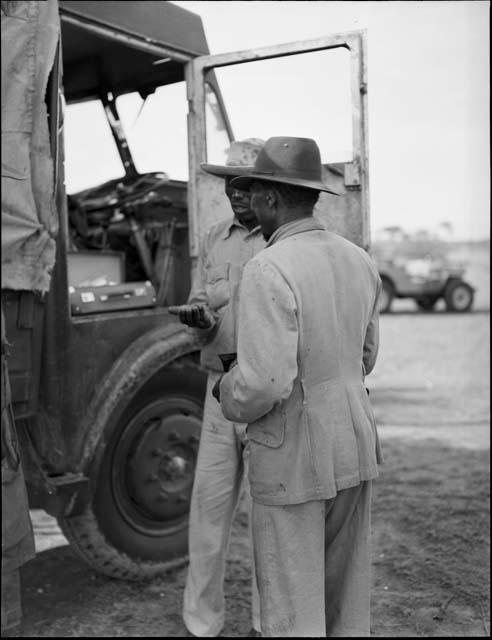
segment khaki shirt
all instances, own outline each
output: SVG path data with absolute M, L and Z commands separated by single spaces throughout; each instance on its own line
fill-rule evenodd
M 217 322 L 201 352 L 201 364 L 209 370 L 223 372 L 222 365 L 218 355 L 224 353 L 233 353 L 237 351 L 237 341 L 236 336 L 239 287 L 244 265 L 266 245 L 259 226 L 249 231 L 234 218 L 213 225 L 208 231 L 202 242 L 192 287 L 187 304 L 199 303 L 206 304 L 215 316 Z
M 238 334 L 238 363 L 221 379 L 220 394 L 223 413 L 229 420 L 248 423 L 247 432 L 250 448 L 249 478 L 252 498 L 263 504 L 292 504 L 334 497 L 340 491 L 376 477 L 381 458 L 375 421 L 363 380 L 375 364 L 379 342 L 377 301 L 381 288 L 381 281 L 374 263 L 362 249 L 326 229 L 312 217 L 283 225 L 271 238 L 266 248 L 250 261 L 245 269 L 241 287 Z

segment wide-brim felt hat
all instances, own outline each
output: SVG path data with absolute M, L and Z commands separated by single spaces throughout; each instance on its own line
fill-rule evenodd
M 318 146 L 314 140 L 308 138 L 286 137 L 272 137 L 267 140 L 258 155 L 254 164 L 247 171 L 231 181 L 231 185 L 241 190 L 249 190 L 253 181 L 257 180 L 287 184 L 325 192 L 335 195 L 342 195 L 322 181 L 322 166 L 320 152 Z
M 248 171 L 255 162 L 257 157 L 265 142 L 257 138 L 250 138 L 239 141 L 233 141 L 228 151 L 225 165 L 218 165 L 205 163 L 201 163 L 200 166 L 205 172 L 221 177 L 246 175 Z

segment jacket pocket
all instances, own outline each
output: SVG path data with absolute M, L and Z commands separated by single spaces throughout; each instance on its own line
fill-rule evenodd
M 272 448 L 279 448 L 283 443 L 285 438 L 286 424 L 286 415 L 283 409 L 277 407 L 261 418 L 254 422 L 249 424 L 247 428 L 247 435 L 248 439 L 256 443 Z
M 231 295 L 229 278 L 230 274 L 230 262 L 206 268 L 205 287 L 210 309 L 217 310 L 228 304 Z

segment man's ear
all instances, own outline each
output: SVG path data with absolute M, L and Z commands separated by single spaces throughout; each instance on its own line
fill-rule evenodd
M 267 203 L 269 207 L 273 208 L 278 202 L 278 197 L 276 192 L 272 189 L 268 189 L 265 194 L 265 198 Z

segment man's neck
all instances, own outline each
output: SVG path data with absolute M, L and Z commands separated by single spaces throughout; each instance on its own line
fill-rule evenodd
M 307 216 L 297 217 L 288 222 L 287 222 L 280 226 L 274 231 L 269 238 L 264 237 L 267 241 L 267 247 L 272 245 L 280 239 L 285 238 L 300 233 L 316 230 L 326 230 L 326 227 L 318 220 L 311 215 Z
M 257 221 L 253 221 L 255 220 L 241 223 L 244 227 L 245 226 L 248 231 L 252 231 L 254 228 L 258 226 L 258 225 Z
M 286 224 L 311 217 L 312 217 L 314 211 L 307 209 L 285 209 L 279 213 L 277 218 L 278 222 L 277 229 Z
M 258 226 L 258 223 L 256 219 L 244 221 L 240 220 L 237 216 L 235 216 L 235 220 L 236 220 L 238 224 L 246 228 L 249 232 L 251 231 Z

